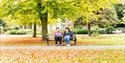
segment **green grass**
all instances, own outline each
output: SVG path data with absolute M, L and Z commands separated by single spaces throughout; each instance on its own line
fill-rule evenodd
M 125 36 L 121 35 L 103 35 L 95 37 L 91 37 L 87 38 L 85 37 L 81 38 L 83 37 L 78 37 L 78 42 L 84 42 L 88 43 L 86 42 L 90 43 L 94 43 L 96 45 L 125 45 Z

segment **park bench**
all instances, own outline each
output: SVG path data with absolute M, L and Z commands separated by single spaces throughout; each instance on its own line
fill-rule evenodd
M 50 41 L 51 42 L 55 42 L 55 39 L 54 35 L 47 35 L 47 45 L 49 46 Z M 74 41 L 74 47 L 77 43 L 77 40 L 76 35 L 73 34 L 73 37 L 71 38 L 71 42 Z M 62 42 L 64 42 L 64 38 L 62 38 Z

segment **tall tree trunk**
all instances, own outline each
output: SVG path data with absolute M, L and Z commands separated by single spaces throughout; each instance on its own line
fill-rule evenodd
M 89 22 L 87 25 L 88 31 L 88 35 L 91 36 L 91 24 Z
M 36 22 L 34 22 L 33 27 L 33 37 L 36 37 Z
M 0 27 L 0 34 L 2 34 L 2 29 Z
M 45 16 L 42 20 L 42 40 L 45 41 L 47 40 L 48 28 L 47 16 L 47 12 L 44 16 Z
M 45 41 L 47 40 L 47 35 L 48 31 L 47 30 L 48 26 L 47 28 L 48 24 L 48 20 L 47 22 L 48 15 L 47 11 L 46 13 L 41 13 L 41 11 L 44 10 L 44 7 L 40 5 L 42 5 L 41 2 L 37 2 L 37 5 L 38 9 L 37 9 L 41 23 L 42 23 L 42 40 Z
M 26 25 L 25 27 L 24 25 L 24 29 L 27 29 Z

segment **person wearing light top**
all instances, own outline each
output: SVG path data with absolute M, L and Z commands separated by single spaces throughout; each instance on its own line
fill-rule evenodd
M 62 44 L 62 34 L 59 29 L 59 27 L 57 27 L 56 30 L 55 34 L 54 32 L 55 40 L 55 45 L 57 46 L 61 46 Z M 58 43 L 59 41 L 59 45 Z

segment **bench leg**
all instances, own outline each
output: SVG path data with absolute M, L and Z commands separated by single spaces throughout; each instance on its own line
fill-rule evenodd
M 47 38 L 47 46 L 49 46 L 49 40 Z
M 77 39 L 75 39 L 74 41 L 74 45 L 75 47 L 77 43 Z

